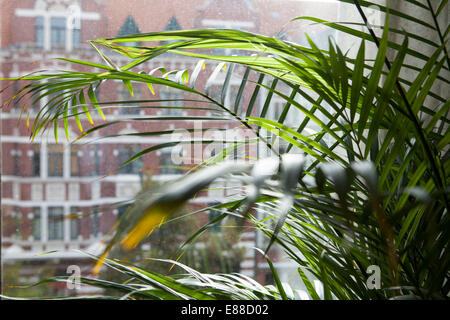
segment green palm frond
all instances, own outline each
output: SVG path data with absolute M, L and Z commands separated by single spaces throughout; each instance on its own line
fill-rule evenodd
M 123 283 L 108 281 L 87 277 L 79 277 L 79 285 L 93 288 L 110 290 L 113 295 L 109 296 L 82 296 L 68 299 L 91 299 L 124 300 L 248 300 L 271 300 L 294 299 L 293 291 L 287 283 L 280 284 L 282 289 L 271 285 L 263 286 L 254 280 L 242 274 L 207 274 L 196 271 L 188 266 L 173 260 L 153 259 L 151 260 L 170 265 L 178 265 L 185 273 L 171 276 L 164 276 L 117 259 L 108 259 L 104 262 L 107 267 L 113 269 L 116 273 L 126 275 L 130 280 Z M 42 280 L 30 286 L 37 286 L 56 282 L 67 283 L 74 283 L 72 278 L 64 276 L 58 276 Z M 98 259 L 88 253 L 82 252 L 93 259 Z M 15 299 L 14 297 L 2 296 L 6 299 Z M 60 299 L 64 297 L 51 297 L 50 299 Z M 285 291 L 290 292 L 288 296 Z

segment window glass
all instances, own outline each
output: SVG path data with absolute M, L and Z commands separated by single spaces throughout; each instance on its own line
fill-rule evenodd
M 81 30 L 79 29 L 73 29 L 72 32 L 72 37 L 73 47 L 76 48 L 80 46 L 81 44 Z
M 210 223 L 211 222 L 213 221 L 221 215 L 222 213 L 220 210 L 216 209 L 210 209 L 208 213 L 208 218 Z M 218 222 L 216 223 L 210 227 L 210 230 L 214 232 L 218 232 L 220 229 L 220 222 Z
M 62 177 L 63 175 L 63 145 L 59 144 L 50 144 L 47 146 L 48 150 L 48 167 L 47 165 L 48 172 L 48 176 L 51 177 Z
M 41 174 L 41 145 L 39 144 L 32 144 L 32 159 L 31 163 L 32 171 L 32 176 L 37 177 L 39 177 Z
M 141 91 L 139 87 L 133 88 L 133 93 L 134 97 L 132 96 L 131 95 L 130 91 L 122 84 L 120 84 L 120 86 L 118 90 L 118 100 L 121 101 L 129 101 L 140 100 L 141 98 Z M 128 103 L 121 106 L 120 107 L 120 113 L 123 115 L 138 115 L 140 112 L 140 110 L 135 103 Z
M 65 47 L 66 41 L 66 18 L 52 17 L 50 20 L 50 27 L 51 31 L 50 38 L 52 47 L 56 48 Z
M 2 248 L 6 249 L 4 270 L 14 274 L 10 261 L 22 264 L 24 256 L 33 258 L 31 263 L 19 269 L 21 273 L 34 274 L 41 280 L 69 264 L 75 264 L 91 273 L 91 265 L 85 258 L 72 258 L 72 249 L 90 250 L 106 243 L 106 233 L 126 211 L 126 206 L 103 209 L 117 202 L 128 201 L 148 187 L 144 182 L 149 179 L 152 187 L 162 185 L 186 172 L 186 168 L 200 160 L 193 147 L 189 164 L 174 162 L 171 148 L 155 150 L 126 165 L 120 166 L 143 149 L 171 142 L 169 135 L 131 135 L 148 131 L 167 132 L 178 129 L 189 130 L 197 124 L 182 117 L 190 115 L 222 121 L 223 129 L 231 128 L 228 115 L 214 104 L 193 102 L 195 96 L 163 85 L 154 85 L 155 96 L 146 87 L 133 82 L 133 97 L 121 81 L 108 80 L 93 88 L 108 121 L 116 121 L 113 125 L 89 132 L 93 127 L 79 104 L 82 132 L 70 111 L 67 124 L 70 141 L 66 143 L 62 117 L 57 128 L 59 142 L 55 143 L 53 123 L 31 141 L 30 134 L 37 112 L 48 103 L 45 111 L 51 117 L 55 116 L 55 101 L 61 93 L 53 93 L 36 102 L 36 94 L 25 103 L 32 109 L 20 114 L 24 100 L 16 104 L 12 113 L 2 114 L 1 150 L 3 155 L 1 176 Z M 3 77 L 17 77 L 44 69 L 50 71 L 61 69 L 77 72 L 96 72 L 100 70 L 67 62 L 63 59 L 83 60 L 103 64 L 107 63 L 85 40 L 129 35 L 144 32 L 170 31 L 190 29 L 225 28 L 250 31 L 269 36 L 307 44 L 304 34 L 309 27 L 296 28 L 285 25 L 293 18 L 310 12 L 301 8 L 313 5 L 313 1 L 299 1 L 296 8 L 292 3 L 298 1 L 206 1 L 202 0 L 178 1 L 175 9 L 172 2 L 159 1 L 158 6 L 151 7 L 147 0 L 119 1 L 53 0 L 33 0 L 29 1 L 8 1 L 7 11 L 0 13 L 0 25 L 2 32 L 0 47 L 1 56 L 0 73 Z M 191 77 L 197 61 L 191 57 L 166 53 L 136 66 L 133 70 L 147 74 L 161 66 L 169 71 L 187 69 Z M 210 88 L 209 96 L 233 110 L 244 70 L 235 67 L 224 97 L 222 97 L 222 85 L 229 68 L 228 64 L 226 70 L 221 70 Z M 214 271 L 223 272 L 224 256 L 211 252 L 222 252 L 222 247 L 211 247 L 212 241 L 204 240 L 194 252 L 185 255 L 192 257 L 193 266 L 204 267 L 209 264 Z M 211 191 L 202 191 L 196 197 L 192 212 L 215 201 L 223 201 L 230 192 L 237 193 L 238 187 L 232 188 L 220 181 L 215 181 Z M 160 234 L 174 236 L 170 244 L 177 250 L 178 241 L 182 243 L 204 223 L 211 221 L 221 213 L 217 210 L 211 210 L 189 224 L 189 230 L 174 234 L 168 228 Z M 217 63 L 206 60 L 205 69 L 201 69 L 194 88 L 202 92 Z M 228 159 L 242 159 L 242 144 L 233 149 L 232 139 L 225 146 L 221 144 L 208 157 L 221 154 L 222 148 L 229 148 Z M 313 28 L 308 34 L 318 39 L 320 46 L 326 48 L 331 32 Z M 109 59 L 120 67 L 129 63 L 130 59 L 102 48 Z M 233 264 L 250 274 L 258 267 L 243 258 Z M 94 126 L 105 124 L 85 94 Z M 242 115 L 251 97 L 251 90 L 244 92 L 237 115 Z M 273 98 L 272 103 L 275 119 L 280 116 L 284 105 Z M 204 52 L 222 55 L 243 54 L 229 49 L 215 49 Z M 257 98 L 253 109 L 255 114 L 262 109 L 265 99 Z M 219 240 L 222 229 L 219 224 L 210 229 Z M 123 45 L 158 45 L 162 43 L 128 42 Z M 247 82 L 254 85 L 258 78 L 252 70 Z M 64 219 L 65 215 L 80 213 L 87 213 L 76 219 Z M 299 119 L 295 113 L 289 113 L 285 124 L 290 125 L 289 119 Z M 129 257 L 129 262 L 137 262 L 134 250 Z M 35 259 L 36 255 L 49 251 L 55 252 Z M 182 109 L 184 107 L 210 108 L 206 110 Z M 73 144 L 74 139 L 87 132 L 86 136 Z M 55 292 L 50 290 L 39 295 L 50 296 Z M 207 264 L 203 256 L 214 256 Z M 337 14 L 330 14 L 330 20 L 337 20 Z M 158 120 L 166 116 L 179 119 Z M 85 293 L 65 290 L 73 295 Z M 8 97 L 2 93 L 0 104 Z M 164 101 L 138 102 L 151 99 Z M 254 240 L 250 235 L 245 245 Z M 240 239 L 239 235 L 233 234 L 233 239 Z M 121 104 L 109 102 L 129 101 Z M 201 124 L 211 125 L 211 120 Z M 154 76 L 161 77 L 159 70 Z M 261 88 L 261 98 L 265 91 Z M 119 251 L 115 257 L 121 258 Z M 100 211 L 89 215 L 94 210 Z
M 13 174 L 18 176 L 21 175 L 19 168 L 19 162 L 21 153 L 20 151 L 17 143 L 14 144 L 14 148 L 12 151 L 12 155 L 14 168 L 13 172 L 15 173 Z
M 33 240 L 41 240 L 41 208 L 39 207 L 34 207 L 32 213 L 32 234 Z
M 92 215 L 92 219 L 93 223 L 92 224 L 93 228 L 92 230 L 92 234 L 94 237 L 98 237 L 99 236 L 100 228 L 100 219 L 99 206 L 94 206 L 93 209 Z
M 183 115 L 183 109 L 178 109 L 183 107 L 184 103 L 180 100 L 184 97 L 181 91 L 166 87 L 162 87 L 160 91 L 160 100 L 169 100 L 161 102 L 161 106 L 165 107 L 160 111 L 165 115 Z
M 120 145 L 118 151 L 119 165 L 121 166 L 119 170 L 119 173 L 124 174 L 139 174 L 141 170 L 142 166 L 142 160 L 143 159 L 139 158 L 123 166 L 121 165 L 141 150 L 139 145 Z
M 71 207 L 70 210 L 70 215 L 71 213 L 70 220 L 70 239 L 72 240 L 76 240 L 79 238 L 80 234 L 80 220 L 78 216 L 79 212 L 79 207 Z
M 117 210 L 117 219 L 119 220 L 123 215 L 126 211 L 128 207 L 124 206 L 120 207 Z
M 63 208 L 61 207 L 49 207 L 48 210 L 48 240 L 63 240 L 64 232 L 63 220 L 64 222 Z
M 172 160 L 172 149 L 167 149 L 163 151 L 162 151 L 160 155 L 160 174 L 166 175 L 173 174 L 179 174 L 183 171 L 179 167 L 179 165 L 175 164 Z
M 12 214 L 13 216 L 13 226 L 14 230 L 13 234 L 14 238 L 19 239 L 21 238 L 21 218 L 22 214 L 20 208 L 17 206 L 15 206 Z
M 35 43 L 37 47 L 42 48 L 44 45 L 44 18 L 39 16 L 35 18 Z
M 72 177 L 76 177 L 81 175 L 80 166 L 80 160 L 82 156 L 83 152 L 81 150 L 81 146 L 79 145 L 71 145 L 70 148 L 70 173 Z
M 92 166 L 93 168 L 93 175 L 97 176 L 101 174 L 100 170 L 100 166 L 102 154 L 99 144 L 94 144 L 94 147 L 92 152 L 93 162 Z

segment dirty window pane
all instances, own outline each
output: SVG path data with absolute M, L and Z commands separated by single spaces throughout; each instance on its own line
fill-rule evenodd
M 17 266 L 30 274 L 64 275 L 67 265 L 80 265 L 84 275 L 90 274 L 93 266 L 82 256 L 70 256 L 76 248 L 98 255 L 105 242 L 105 236 L 123 215 L 128 205 L 122 205 L 147 188 L 162 186 L 187 171 L 186 167 L 195 167 L 200 161 L 221 153 L 221 146 L 207 155 L 188 148 L 189 163 L 175 163 L 171 148 L 154 150 L 126 165 L 120 166 L 136 153 L 160 144 L 173 142 L 170 135 L 138 135 L 149 131 L 168 132 L 179 129 L 192 129 L 198 122 L 177 119 L 157 120 L 163 118 L 193 116 L 201 118 L 217 117 L 223 130 L 231 127 L 228 115 L 217 111 L 217 106 L 209 103 L 184 102 L 178 100 L 194 98 L 190 94 L 168 88 L 164 85 L 154 85 L 155 94 L 133 82 L 133 97 L 123 82 L 112 80 L 94 84 L 95 94 L 100 102 L 113 102 L 101 106 L 107 120 L 116 124 L 89 134 L 85 145 L 72 142 L 83 133 L 105 122 L 89 104 L 93 125 L 86 118 L 78 96 L 74 99 L 82 122 L 76 123 L 73 113 L 69 115 L 67 129 L 62 121 L 55 127 L 51 124 L 45 133 L 30 140 L 30 131 L 37 113 L 49 102 L 52 109 L 48 116 L 54 117 L 57 107 L 53 102 L 59 96 L 56 92 L 37 102 L 34 95 L 26 105 L 33 109 L 20 115 L 23 103 L 15 103 L 12 109 L 1 112 L 2 189 L 2 246 L 3 269 L 13 274 Z M 166 30 L 170 31 L 192 29 L 225 28 L 248 31 L 304 44 L 306 31 L 325 48 L 332 33 L 321 27 L 288 23 L 294 16 L 311 15 L 313 8 L 322 8 L 326 19 L 337 20 L 338 9 L 328 2 L 321 7 L 314 1 L 206 1 L 202 0 L 178 1 L 176 7 L 169 1 L 154 1 L 159 5 L 149 6 L 149 1 L 34 0 L 20 1 L 1 1 L 0 21 L 2 33 L 0 73 L 2 77 L 16 77 L 37 71 L 61 69 L 88 73 L 91 69 L 53 58 L 79 59 L 101 64 L 106 63 L 89 44 L 87 40 Z M 237 271 L 263 282 L 267 271 L 259 268 L 250 249 L 256 242 L 254 232 L 248 231 L 241 242 L 241 233 L 222 233 L 238 228 L 222 228 L 219 224 L 210 229 L 215 234 L 186 254 L 186 264 L 207 272 Z M 130 254 L 130 262 L 157 253 L 159 258 L 172 258 L 178 246 L 204 223 L 212 220 L 220 214 L 221 210 L 208 210 L 203 216 L 163 230 L 160 235 L 173 238 L 145 242 Z M 220 180 L 209 190 L 203 190 L 182 214 L 194 211 L 216 201 L 225 201 L 227 196 L 238 193 L 241 185 L 237 182 L 225 184 Z M 188 69 L 191 75 L 197 59 L 166 53 L 139 66 L 137 70 L 146 74 L 161 67 L 168 71 Z M 209 95 L 229 108 L 234 108 L 244 70 L 236 70 L 223 98 L 221 85 L 229 69 L 222 70 L 210 88 Z M 197 78 L 196 89 L 203 89 L 217 64 L 208 60 Z M 244 115 L 254 86 L 242 96 L 237 114 Z M 107 52 L 114 63 L 121 66 L 131 61 L 113 52 Z M 245 155 L 241 146 L 229 151 L 228 159 L 243 159 Z M 226 49 L 214 49 L 207 52 L 220 55 L 251 54 Z M 62 290 L 69 295 L 102 293 L 98 291 L 69 290 L 66 286 Z M 273 118 L 281 115 L 283 104 L 273 100 Z M 22 262 L 48 250 L 54 252 L 36 259 L 31 266 Z M 10 290 L 7 286 L 26 281 L 11 276 L 2 290 Z M 19 85 L 13 87 L 1 95 L 0 105 Z M 254 112 L 263 108 L 264 98 L 258 98 L 254 106 Z M 47 296 L 60 291 L 44 288 L 40 295 Z M 301 119 L 294 114 L 285 123 L 297 122 Z M 247 82 L 254 84 L 257 79 L 252 73 Z M 32 295 L 33 291 L 14 292 L 20 295 Z M 129 42 L 124 45 L 147 45 L 142 42 Z M 136 101 L 153 100 L 170 100 L 159 103 Z M 223 247 L 231 238 L 234 242 L 227 249 Z M 153 74 L 161 78 L 161 71 Z M 122 105 L 117 101 L 131 101 Z M 166 41 L 158 44 L 169 44 L 173 41 Z M 121 206 L 112 206 L 120 201 Z

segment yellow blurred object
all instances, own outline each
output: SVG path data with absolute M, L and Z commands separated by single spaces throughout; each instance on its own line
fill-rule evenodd
M 94 269 L 93 270 L 93 274 L 94 276 L 98 275 L 103 264 L 105 259 L 108 252 L 106 250 L 99 258 L 95 265 Z
M 175 201 L 170 203 L 158 203 L 151 206 L 144 213 L 138 222 L 126 236 L 121 240 L 121 244 L 124 249 L 129 250 L 135 248 L 141 241 L 152 233 L 154 229 L 161 226 L 164 222 L 166 218 L 170 216 L 183 206 L 187 201 Z
M 159 226 L 163 223 L 165 218 L 169 215 L 168 209 L 160 208 L 159 206 L 156 208 L 151 208 L 147 211 L 136 225 L 121 241 L 123 248 L 129 250 L 135 248 L 139 243 L 143 239 L 151 234 L 155 228 Z

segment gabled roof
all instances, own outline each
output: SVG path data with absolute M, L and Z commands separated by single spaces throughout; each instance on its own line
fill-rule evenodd
M 119 36 L 123 36 L 140 33 L 140 31 L 137 25 L 131 15 L 127 15 L 129 16 L 126 19 L 126 20 L 119 30 L 118 35 Z
M 181 27 L 178 22 L 174 16 L 172 16 L 169 22 L 165 28 L 165 31 L 181 30 Z

